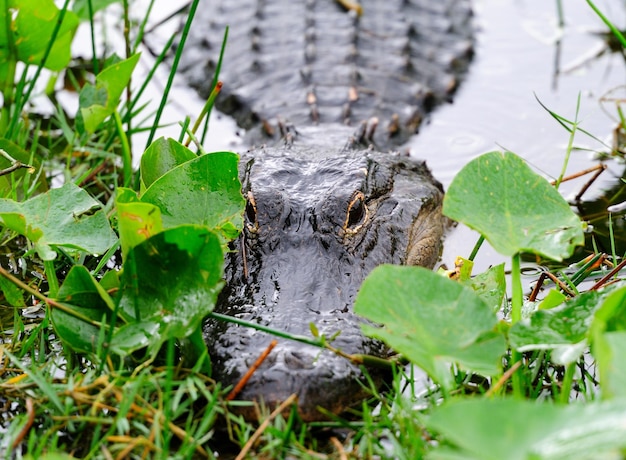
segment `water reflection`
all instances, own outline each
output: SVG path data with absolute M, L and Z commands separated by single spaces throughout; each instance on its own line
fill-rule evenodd
M 574 120 L 578 95 L 582 98 L 579 113 L 580 127 L 595 137 L 578 132 L 574 141 L 575 148 L 565 174 L 571 174 L 597 164 L 597 151 L 609 151 L 613 141 L 613 130 L 617 123 L 615 105 L 620 96 L 600 102 L 601 97 L 626 82 L 626 68 L 622 54 L 607 52 L 612 48 L 607 42 L 606 27 L 585 2 L 564 2 L 564 27 L 559 29 L 556 3 L 543 0 L 474 0 L 478 28 L 475 59 L 466 82 L 460 88 L 453 103 L 435 112 L 430 122 L 411 142 L 412 155 L 425 158 L 439 180 L 448 185 L 459 170 L 474 157 L 491 150 L 507 149 L 525 158 L 536 171 L 552 180 L 560 174 L 570 134 L 539 105 L 537 98 L 548 108 L 570 120 Z M 477 237 L 474 232 L 460 226 L 450 233 L 446 240 L 443 261 L 450 264 L 457 255 L 468 255 Z M 582 199 L 593 202 L 602 194 L 602 190 L 611 190 L 624 172 L 621 162 L 609 160 L 606 171 Z M 619 26 L 626 23 L 626 7 L 622 0 L 600 0 L 595 3 Z M 504 260 L 489 247 L 483 247 L 476 260 L 475 272 Z M 586 179 L 563 183 L 560 189 L 566 198 L 573 198 L 579 191 Z

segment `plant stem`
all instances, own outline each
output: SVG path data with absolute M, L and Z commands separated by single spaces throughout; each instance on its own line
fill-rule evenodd
M 564 160 L 561 172 L 555 183 L 555 188 L 558 190 L 559 187 L 564 178 L 569 161 L 573 147 L 573 143 L 578 126 L 578 118 L 580 106 L 581 96 L 580 91 L 578 94 L 577 103 L 574 121 L 571 128 L 567 147 L 565 160 Z
M 322 348 L 325 346 L 321 339 L 312 339 L 305 336 L 295 335 L 287 333 L 274 329 L 226 315 L 210 312 L 208 317 L 227 322 L 237 324 L 242 326 L 254 328 L 254 329 L 268 333 L 278 337 L 296 341 L 302 343 Z
M 119 113 L 116 109 L 114 113 L 114 118 L 116 126 L 122 145 L 123 171 L 124 177 L 123 181 L 124 187 L 129 187 L 131 183 L 132 179 L 132 156 L 129 143 Z
M 516 351 L 511 350 L 511 367 L 515 366 L 519 368 L 512 373 L 512 380 L 513 394 L 515 398 L 519 399 L 523 399 L 524 395 L 524 387 L 521 373 L 519 369 L 523 365 L 522 360 L 522 354 Z
M 49 290 L 48 297 L 52 298 L 56 298 L 58 293 L 59 287 L 58 279 L 56 273 L 54 266 L 54 262 L 46 260 L 44 263 L 44 267 L 46 274 L 47 282 L 48 280 Z
M 22 107 L 17 107 L 18 115 L 21 113 L 24 103 L 25 104 L 30 100 L 30 96 L 35 87 L 42 70 L 55 43 L 69 5 L 70 0 L 65 0 L 63 5 L 59 12 L 58 17 L 47 47 L 39 64 L 33 76 L 22 100 Z
M 562 2 L 562 0 L 556 0 L 556 2 L 558 21 L 559 27 L 562 28 L 565 26 L 564 13 Z
M 511 323 L 514 324 L 520 320 L 521 320 L 521 315 L 523 300 L 520 263 L 520 254 L 518 253 L 512 257 L 511 274 L 512 289 L 511 312 Z
M 191 25 L 199 0 L 193 0 L 191 3 L 186 23 L 183 29 L 182 35 L 176 51 L 174 59 L 171 66 L 171 70 L 158 108 L 153 122 L 153 126 L 151 130 L 144 150 L 150 146 L 154 137 L 167 101 L 170 90 L 172 86 L 173 82 L 180 59 Z
M 511 272 L 512 291 L 511 310 L 511 323 L 514 324 L 520 320 L 521 320 L 521 315 L 523 300 L 523 296 L 521 280 L 520 259 L 520 254 L 518 253 L 512 257 Z M 515 397 L 521 399 L 523 396 L 523 386 L 521 373 L 517 371 L 512 374 L 513 393 Z M 511 366 L 512 366 L 521 361 L 522 356 L 519 352 L 512 350 L 511 353 Z
M 204 117 L 209 114 L 222 87 L 222 82 L 218 81 L 211 92 L 196 121 L 190 133 L 195 135 Z M 184 145 L 188 147 L 191 141 L 191 135 L 190 135 Z
M 94 22 L 94 17 L 92 0 L 88 0 L 87 2 L 89 19 L 90 29 L 91 46 L 92 56 L 92 63 L 94 75 L 99 75 L 99 64 L 96 49 L 95 31 Z
M 626 39 L 616 26 L 601 12 L 591 0 L 587 0 L 587 2 L 594 11 L 609 28 L 613 34 L 620 42 L 623 47 L 626 47 Z
M 559 398 L 559 402 L 563 404 L 568 404 L 570 395 L 573 382 L 573 378 L 576 366 L 576 362 L 569 364 L 566 368 L 565 374 L 563 379 L 561 391 Z
M 11 14 L 5 14 L 5 23 L 0 25 L 0 27 L 4 27 L 6 36 L 8 52 L 6 58 L 6 74 L 5 81 L 0 83 L 3 85 L 3 103 L 0 115 L 0 135 L 5 136 L 9 123 L 10 113 L 10 109 L 13 103 L 13 99 L 15 87 L 15 77 L 17 61 L 17 54 L 14 43 L 11 28 Z M 3 5 L 4 11 L 8 12 L 7 0 L 3 0 Z
M 475 258 L 485 239 L 483 235 L 481 235 L 477 241 L 469 257 L 468 256 L 468 260 L 473 261 L 474 261 Z

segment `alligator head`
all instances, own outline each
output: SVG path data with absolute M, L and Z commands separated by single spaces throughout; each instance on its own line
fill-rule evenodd
M 385 356 L 387 352 L 381 343 L 363 336 L 359 326 L 364 322 L 353 313 L 352 305 L 361 282 L 374 267 L 383 263 L 416 264 L 432 267 L 438 258 L 443 227 L 441 214 L 442 190 L 423 163 L 395 155 L 362 150 L 338 149 L 321 152 L 318 147 L 257 148 L 243 156 L 241 165 L 243 190 L 248 199 L 245 229 L 227 256 L 226 283 L 215 311 L 293 334 L 310 336 L 311 322 L 327 338 L 336 337 L 331 344 L 346 353 Z M 298 409 L 303 420 L 324 418 L 317 406 L 338 413 L 363 399 L 365 378 L 359 367 L 329 351 L 282 339 L 245 386 L 240 399 L 260 401 L 272 408 L 294 393 L 298 395 Z M 225 384 L 236 384 L 273 338 L 265 333 L 233 324 L 210 320 L 205 327 L 205 335 L 214 364 L 214 377 Z M 383 372 L 372 369 L 369 376 L 378 384 L 383 380 Z M 243 412 L 249 419 L 256 416 L 250 407 Z

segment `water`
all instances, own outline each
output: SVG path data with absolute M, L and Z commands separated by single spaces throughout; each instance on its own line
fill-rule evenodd
M 581 97 L 579 117 L 581 127 L 610 144 L 616 123 L 614 106 L 606 105 L 610 113 L 604 112 L 598 100 L 603 94 L 626 83 L 626 69 L 622 55 L 607 53 L 594 57 L 607 47 L 603 38 L 593 33 L 608 30 L 585 2 L 564 2 L 565 26 L 561 29 L 558 25 L 556 2 L 543 0 L 475 0 L 476 22 L 478 26 L 476 56 L 467 78 L 452 103 L 434 113 L 429 124 L 410 143 L 412 154 L 427 160 L 436 177 L 447 186 L 464 164 L 482 153 L 503 148 L 514 152 L 526 159 L 535 170 L 549 178 L 557 178 L 562 167 L 569 135 L 539 104 L 536 98 L 553 111 L 571 120 L 575 117 L 577 97 Z M 462 226 L 448 233 L 442 262 L 451 265 L 457 255 L 468 256 L 478 236 Z M 619 26 L 625 24 L 626 8 L 622 0 L 606 0 L 595 2 Z M 573 155 L 566 173 L 579 171 L 595 163 L 591 152 L 577 151 Z M 475 271 L 479 272 L 502 259 L 490 248 L 484 245 L 477 257 Z M 608 162 L 609 169 L 591 195 L 612 184 L 622 174 L 623 166 L 616 162 Z M 605 149 L 601 144 L 579 133 L 575 141 L 576 146 L 593 149 Z M 583 184 L 584 179 L 564 184 L 561 189 L 566 197 L 573 196 Z
M 569 135 L 539 104 L 536 98 L 552 110 L 569 119 L 574 119 L 578 94 L 581 98 L 579 118 L 582 127 L 610 145 L 615 124 L 615 108 L 608 103 L 605 112 L 599 102 L 600 96 L 626 82 L 626 68 L 622 55 L 607 52 L 596 58 L 606 47 L 603 37 L 595 33 L 606 31 L 606 27 L 584 1 L 564 2 L 565 26 L 559 27 L 555 0 L 474 0 L 476 26 L 476 55 L 467 77 L 451 104 L 438 109 L 409 145 L 413 156 L 426 159 L 437 178 L 447 187 L 464 164 L 484 152 L 502 148 L 513 151 L 524 158 L 539 172 L 549 178 L 559 176 Z M 159 131 L 159 135 L 178 137 L 181 128 L 176 124 L 189 115 L 194 121 L 203 104 L 194 92 L 186 87 L 183 78 L 177 78 L 163 120 L 173 124 Z M 205 146 L 207 150 L 239 150 L 242 144 L 239 130 L 230 118 L 215 113 L 211 119 L 210 134 Z M 461 226 L 448 232 L 442 262 L 451 267 L 457 255 L 468 256 L 478 235 Z M 623 0 L 599 0 L 595 3 L 619 26 L 626 23 L 626 7 Z M 171 20 L 147 37 L 154 49 L 158 49 L 178 26 L 178 20 Z M 608 187 L 622 174 L 622 164 L 609 161 L 609 169 L 590 196 Z M 581 151 L 573 153 L 567 173 L 579 171 L 594 163 L 592 153 Z M 485 245 L 476 259 L 476 273 L 500 261 L 501 257 Z M 158 0 L 153 12 L 151 24 L 156 24 L 181 5 Z M 153 88 L 153 108 L 157 105 L 167 78 L 167 69 L 161 68 Z M 574 145 L 594 150 L 606 148 L 601 144 L 579 133 Z M 564 184 L 561 189 L 566 197 L 574 195 L 585 180 Z M 136 164 L 145 143 L 136 140 Z M 142 66 L 147 73 L 149 57 L 144 51 Z M 146 10 L 139 6 L 135 10 L 138 15 Z M 108 25 L 120 27 L 119 22 Z

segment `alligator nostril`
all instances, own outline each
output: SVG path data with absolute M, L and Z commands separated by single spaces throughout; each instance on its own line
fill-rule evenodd
M 290 370 L 312 369 L 314 365 L 315 356 L 310 354 L 291 350 L 285 350 L 283 353 L 285 366 Z

